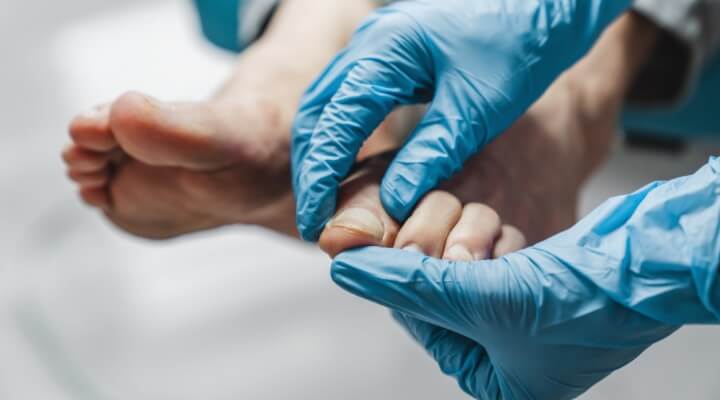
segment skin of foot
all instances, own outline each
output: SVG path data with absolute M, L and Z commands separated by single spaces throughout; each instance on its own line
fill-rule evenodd
M 275 54 L 259 45 L 256 51 L 247 53 L 238 65 L 238 77 L 253 76 L 251 82 L 237 77 L 214 100 L 197 104 L 166 104 L 136 93 L 127 94 L 109 106 L 100 107 L 74 120 L 71 131 L 75 144 L 64 153 L 71 178 L 79 183 L 81 195 L 87 202 L 101 208 L 112 221 L 125 230 L 144 237 L 163 238 L 235 223 L 257 224 L 294 235 L 293 206 L 288 169 L 289 122 L 294 108 L 278 106 L 277 98 L 294 98 L 291 89 L 285 95 L 264 97 L 256 93 L 268 93 L 274 77 L 263 80 L 259 71 L 267 71 Z M 506 134 L 468 164 L 464 172 L 425 198 L 402 228 L 384 213 L 378 199 L 378 183 L 388 157 L 372 159 L 343 185 L 338 214 L 321 238 L 320 246 L 332 255 L 348 248 L 365 245 L 392 245 L 416 250 L 439 257 L 466 259 L 500 255 L 541 239 L 573 223 L 577 191 L 582 182 L 607 151 L 614 129 L 624 80 L 616 79 L 617 85 L 601 85 L 584 77 L 588 72 L 613 71 L 605 60 L 615 60 L 617 71 L 628 63 L 610 39 L 593 52 L 601 55 L 584 62 L 564 77 Z M 398 134 L 382 134 L 382 128 L 364 150 L 367 156 L 397 145 Z M 296 89 L 294 96 L 295 103 L 302 89 Z
M 544 239 L 572 225 L 576 221 L 578 193 L 583 183 L 603 161 L 608 153 L 617 130 L 618 115 L 625 95 L 637 71 L 648 57 L 654 44 L 655 28 L 640 17 L 630 13 L 615 23 L 605 34 L 593 51 L 559 79 L 529 111 L 498 139 L 466 163 L 462 171 L 438 189 L 427 194 L 404 224 L 400 225 L 385 213 L 379 199 L 379 181 L 392 156 L 379 157 L 365 163 L 341 187 L 338 210 L 321 235 L 319 246 L 332 257 L 349 248 L 373 245 L 413 250 L 437 258 L 468 261 L 500 256 Z
M 293 0 L 282 3 L 268 30 L 258 42 L 240 56 L 233 76 L 213 99 L 196 103 L 166 103 L 137 92 L 127 93 L 110 104 L 99 106 L 75 118 L 70 127 L 72 143 L 63 153 L 69 177 L 77 183 L 80 195 L 89 204 L 102 210 L 109 220 L 130 233 L 147 238 L 162 239 L 230 224 L 257 224 L 291 235 L 295 234 L 289 167 L 290 127 L 301 94 L 314 77 L 349 38 L 352 30 L 374 6 L 370 0 L 354 0 L 340 4 L 332 0 Z M 397 145 L 397 139 L 383 133 L 388 130 L 382 127 L 359 156 Z

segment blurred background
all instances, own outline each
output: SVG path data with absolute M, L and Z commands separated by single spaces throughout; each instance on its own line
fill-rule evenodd
M 34 0 L 0 0 L 0 293 L 0 400 L 207 399 L 465 399 L 453 382 L 437 373 L 435 364 L 396 327 L 385 311 L 356 299 L 334 287 L 328 276 L 328 259 L 312 247 L 255 228 L 236 227 L 166 243 L 153 243 L 131 238 L 111 227 L 96 213 L 82 205 L 64 174 L 59 154 L 67 141 L 67 126 L 73 115 L 130 89 L 142 90 L 164 99 L 183 100 L 203 99 L 221 83 L 231 68 L 233 56 L 216 49 L 202 40 L 191 2 L 175 0 L 68 0 L 57 2 Z M 717 367 L 720 351 L 717 328 L 687 327 L 656 347 L 585 395 L 583 399 L 717 399 L 720 393 Z M 650 181 L 690 173 L 720 151 L 718 143 L 704 139 L 688 143 L 685 151 L 673 152 L 638 149 L 620 145 L 608 166 L 595 177 L 583 195 L 584 212 L 611 195 L 627 192 Z

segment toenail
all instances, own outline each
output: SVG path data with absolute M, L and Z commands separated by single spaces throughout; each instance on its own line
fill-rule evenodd
M 147 104 L 151 106 L 152 107 L 159 107 L 163 105 L 163 103 L 159 100 L 151 96 L 142 94 L 138 94 L 138 97 Z
M 94 119 L 98 118 L 103 117 L 105 116 L 106 112 L 105 108 L 101 106 L 97 106 L 87 110 L 81 114 L 82 117 L 88 119 Z
M 451 260 L 462 261 L 472 261 L 475 259 L 472 254 L 464 245 L 456 244 L 449 248 L 446 253 L 446 258 Z
M 403 247 L 402 250 L 411 252 L 424 254 L 424 252 L 421 247 L 415 244 L 410 244 L 408 245 Z
M 383 241 L 385 229 L 384 225 L 380 219 L 374 214 L 368 210 L 361 208 L 348 208 L 343 210 L 328 223 L 328 227 L 334 227 L 343 228 L 368 235 L 379 241 Z
M 99 112 L 98 112 L 94 109 L 89 109 L 91 110 L 87 110 L 81 114 L 81 117 L 87 119 L 94 119 L 99 116 Z

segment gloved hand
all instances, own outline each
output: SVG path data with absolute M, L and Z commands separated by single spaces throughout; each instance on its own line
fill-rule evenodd
M 397 105 L 431 102 L 426 115 L 390 167 L 382 182 L 381 199 L 388 213 L 403 222 L 421 196 L 460 169 L 464 161 L 511 125 L 541 95 L 557 76 L 586 53 L 604 28 L 629 5 L 630 0 L 441 0 L 407 0 L 378 10 L 358 29 L 348 47 L 341 52 L 306 92 L 294 124 L 292 147 L 293 182 L 297 201 L 297 221 L 300 234 L 307 240 L 316 240 L 334 210 L 338 185 L 348 173 L 363 142 Z
M 496 260 L 465 263 L 437 260 L 415 253 L 383 248 L 368 248 L 349 251 L 337 257 L 332 266 L 333 279 L 346 290 L 395 310 L 396 318 L 437 361 L 444 372 L 455 377 L 466 392 L 480 399 L 567 399 L 576 397 L 609 374 L 631 361 L 652 344 L 664 338 L 686 323 L 718 323 L 720 319 L 720 282 L 717 277 L 720 260 L 720 159 L 713 159 L 694 175 L 648 186 L 630 195 L 611 199 L 571 229 L 533 247 Z

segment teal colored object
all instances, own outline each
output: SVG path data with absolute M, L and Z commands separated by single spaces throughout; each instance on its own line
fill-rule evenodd
M 386 210 L 398 221 L 404 221 L 420 198 L 429 190 L 461 169 L 465 160 L 480 150 L 524 113 L 559 75 L 587 52 L 607 25 L 629 6 L 631 0 L 442 0 L 399 1 L 377 10 L 356 31 L 348 47 L 338 55 L 306 92 L 293 127 L 292 152 L 293 181 L 297 204 L 297 226 L 304 240 L 315 240 L 335 210 L 338 185 L 347 175 L 363 142 L 395 107 L 406 104 L 430 103 L 428 112 L 388 168 L 381 185 L 381 200 Z
M 216 45 L 229 51 L 238 52 L 242 50 L 238 39 L 239 25 L 238 21 L 239 15 L 240 0 L 194 0 L 200 19 L 202 31 L 206 38 Z
M 438 362 L 442 371 L 456 379 L 463 390 L 479 399 L 573 399 L 614 371 L 629 363 L 650 346 L 668 336 L 685 323 L 720 323 L 720 159 L 714 158 L 695 174 L 666 182 L 656 182 L 631 194 L 610 199 L 572 228 L 540 244 L 496 260 L 472 262 L 452 262 L 435 259 L 413 252 L 373 247 L 353 250 L 340 254 L 332 264 L 332 278 L 342 287 L 352 293 L 392 309 L 397 320 Z
M 623 117 L 623 124 L 626 130 L 637 131 L 664 137 L 679 138 L 709 136 L 720 137 L 720 56 L 717 56 L 707 64 L 695 89 L 687 101 L 675 110 L 646 111 L 627 109 Z

